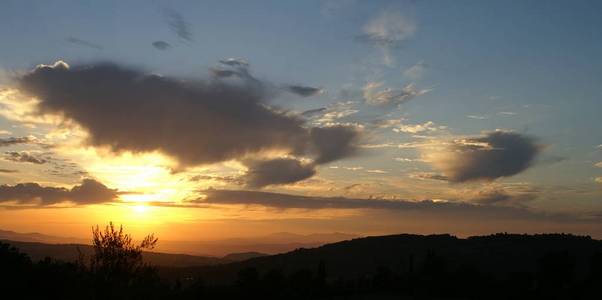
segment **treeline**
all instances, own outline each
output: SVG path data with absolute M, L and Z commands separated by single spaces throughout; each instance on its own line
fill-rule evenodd
M 326 259 L 318 259 L 315 263 L 294 269 L 279 267 L 277 262 L 269 267 L 244 263 L 227 265 L 223 267 L 239 266 L 232 281 L 222 282 L 212 281 L 212 272 L 202 272 L 194 276 L 185 276 L 170 278 L 159 276 L 160 271 L 142 262 L 140 254 L 143 249 L 151 249 L 158 241 L 150 235 L 138 244 L 134 244 L 129 236 L 110 224 L 103 231 L 96 228 L 94 232 L 94 253 L 91 258 L 81 257 L 77 262 L 61 262 L 48 259 L 35 262 L 7 244 L 0 243 L 0 278 L 1 294 L 12 295 L 10 299 L 249 299 L 602 299 L 602 250 L 589 252 L 584 268 L 578 268 L 576 255 L 572 251 L 553 249 L 542 253 L 533 261 L 535 269 L 500 274 L 497 270 L 446 255 L 444 250 L 429 250 L 402 256 L 403 268 L 380 264 L 368 272 L 346 277 L 337 275 L 336 265 Z M 511 246 L 519 239 L 532 239 L 527 236 L 510 236 L 498 235 L 486 238 L 499 240 Z M 568 235 L 565 239 L 577 241 L 581 238 Z M 349 260 L 350 268 L 361 262 Z M 269 256 L 256 261 L 270 261 Z M 211 267 L 216 273 L 221 267 Z M 496 251 L 491 249 L 481 249 L 481 251 Z M 382 250 L 375 246 L 372 251 Z

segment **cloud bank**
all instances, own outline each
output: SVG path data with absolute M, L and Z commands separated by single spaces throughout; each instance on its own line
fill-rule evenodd
M 22 183 L 14 185 L 0 185 L 0 203 L 11 202 L 15 202 L 18 204 L 30 204 L 44 206 L 56 204 L 64 202 L 70 202 L 78 205 L 95 204 L 116 201 L 118 194 L 117 190 L 111 189 L 99 182 L 92 179 L 84 179 L 80 184 L 75 186 L 70 189 L 58 187 L 48 187 L 42 186 L 36 183 Z

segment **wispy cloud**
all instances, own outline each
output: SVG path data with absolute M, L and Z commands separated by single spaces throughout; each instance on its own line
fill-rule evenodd
M 285 88 L 290 92 L 303 97 L 308 97 L 318 95 L 322 93 L 323 93 L 323 89 L 314 87 L 295 85 L 290 85 Z
M 437 126 L 434 122 L 430 121 L 428 121 L 422 124 L 401 124 L 393 128 L 394 133 L 395 132 L 404 133 L 411 133 L 413 134 L 427 132 L 435 132 L 441 130 L 443 130 L 447 128 L 446 126 Z
M 5 152 L 4 159 L 10 161 L 15 162 L 19 162 L 37 164 L 45 164 L 49 162 L 49 159 L 42 155 L 25 151 L 8 151 L 10 152 Z
M 187 41 L 192 41 L 193 39 L 191 30 L 188 22 L 184 18 L 181 14 L 174 10 L 170 9 L 166 9 L 164 12 L 168 24 L 174 33 L 180 38 Z
M 85 40 L 79 38 L 73 37 L 69 37 L 65 39 L 66 41 L 67 42 L 71 44 L 85 47 L 90 48 L 97 50 L 102 50 L 103 48 L 101 45 Z
M 37 140 L 33 137 L 28 136 L 26 137 L 18 137 L 0 138 L 0 147 L 5 147 L 22 144 L 30 144 L 35 142 Z
M 489 117 L 485 115 L 468 115 L 467 118 L 478 120 L 484 120 L 489 119 Z
M 449 181 L 448 177 L 442 174 L 436 173 L 432 173 L 422 172 L 420 173 L 413 173 L 409 175 L 410 177 L 411 178 L 425 180 L 430 180 L 445 181 Z
M 159 50 L 166 50 L 172 47 L 171 46 L 169 43 L 168 43 L 164 41 L 156 41 L 152 43 L 152 45 L 153 47 Z
M 391 54 L 391 50 L 410 38 L 414 35 L 417 26 L 414 20 L 401 14 L 401 12 L 394 10 L 388 10 L 381 13 L 367 22 L 362 28 L 362 34 L 358 35 L 358 40 L 363 41 L 378 47 L 383 51 L 383 60 L 386 65 L 391 65 L 394 63 L 394 59 Z
M 404 70 L 402 73 L 403 76 L 409 79 L 416 80 L 421 79 L 424 75 L 428 67 L 429 66 L 422 61 L 421 61 Z
M 430 89 L 418 89 L 415 84 L 411 83 L 406 85 L 402 88 L 383 88 L 383 82 L 368 82 L 363 89 L 363 96 L 366 103 L 370 105 L 375 105 L 379 106 L 395 104 L 402 104 L 411 100 L 419 96 L 421 96 L 431 91 Z

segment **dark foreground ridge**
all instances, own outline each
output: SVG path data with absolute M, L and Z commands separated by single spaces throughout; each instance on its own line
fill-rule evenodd
M 449 235 L 403 235 L 396 235 L 361 238 L 326 245 L 311 249 L 300 249 L 283 254 L 253 258 L 240 262 L 194 267 L 153 267 L 119 277 L 127 283 L 109 286 L 124 289 L 110 292 L 111 298 L 130 299 L 222 299 L 226 298 L 291 299 L 600 299 L 602 282 L 602 242 L 588 237 L 563 234 L 521 235 L 511 234 L 500 234 L 462 239 Z M 76 263 L 56 261 L 49 259 L 34 263 L 26 256 L 2 243 L 0 247 L 0 257 L 3 291 L 9 290 L 32 297 L 70 299 L 100 299 L 107 293 L 98 291 L 98 280 L 114 280 L 110 278 L 99 278 L 92 270 Z

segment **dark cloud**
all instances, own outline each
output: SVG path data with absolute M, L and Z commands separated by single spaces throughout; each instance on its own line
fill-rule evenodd
M 253 161 L 245 163 L 249 169 L 245 177 L 246 185 L 253 188 L 260 188 L 268 185 L 279 184 L 287 184 L 299 181 L 312 177 L 316 172 L 313 164 L 309 163 L 303 163 L 294 159 L 272 159 L 274 160 Z
M 286 87 L 287 91 L 303 97 L 308 97 L 320 94 L 322 91 L 322 89 L 313 87 L 305 86 L 294 85 L 290 85 Z
M 152 45 L 153 47 L 159 50 L 166 50 L 172 47 L 171 46 L 169 43 L 168 43 L 164 41 L 156 41 L 152 43 Z
M 513 132 L 503 131 L 488 132 L 484 137 L 473 138 L 457 141 L 447 148 L 445 153 L 440 153 L 434 156 L 431 160 L 452 182 L 464 182 L 474 180 L 494 180 L 501 177 L 506 177 L 518 174 L 531 166 L 537 155 L 541 152 L 542 148 L 532 137 Z
M 29 144 L 34 142 L 35 141 L 33 138 L 29 137 L 11 137 L 7 138 L 0 138 L 0 147 L 6 147 L 21 144 Z
M 110 189 L 101 183 L 92 179 L 84 179 L 81 184 L 75 186 L 70 189 L 58 187 L 48 187 L 42 186 L 36 183 L 23 183 L 12 186 L 8 185 L 4 185 L 0 186 L 0 203 L 5 202 L 15 202 L 18 204 L 35 204 L 41 206 L 50 205 L 65 202 L 70 202 L 83 205 L 116 201 L 118 194 L 117 190 Z
M 310 128 L 310 134 L 314 151 L 317 155 L 315 162 L 317 164 L 321 164 L 331 162 L 355 154 L 358 148 L 358 137 L 360 136 L 357 128 L 347 126 L 338 125 L 338 126 Z
M 16 173 L 20 172 L 18 170 L 8 169 L 0 169 L 0 173 Z
M 69 37 L 65 39 L 67 42 L 75 45 L 86 47 L 98 50 L 102 50 L 103 48 L 102 46 L 95 43 L 78 38 L 74 37 Z
M 44 164 L 50 161 L 46 158 L 38 154 L 31 153 L 24 151 L 19 152 L 13 151 L 8 151 L 10 152 L 5 152 L 4 159 L 9 161 L 18 162 L 30 163 L 37 164 Z
M 192 34 L 188 23 L 181 14 L 175 11 L 170 9 L 165 9 L 165 16 L 168 24 L 174 33 L 179 37 L 187 41 L 192 41 Z
M 354 153 L 360 133 L 355 127 L 343 126 L 308 128 L 302 118 L 269 106 L 266 102 L 272 94 L 263 85 L 245 77 L 242 83 L 230 83 L 219 80 L 183 80 L 147 74 L 138 70 L 108 63 L 70 67 L 61 61 L 51 66 L 41 66 L 19 79 L 21 89 L 39 98 L 38 110 L 40 114 L 60 115 L 79 124 L 89 133 L 88 144 L 95 146 L 107 146 L 115 152 L 123 151 L 144 152 L 160 151 L 176 159 L 182 167 L 213 163 L 236 159 L 248 159 L 248 156 L 270 150 L 284 151 L 291 155 L 308 156 L 320 164 L 343 158 Z

